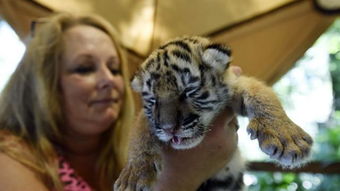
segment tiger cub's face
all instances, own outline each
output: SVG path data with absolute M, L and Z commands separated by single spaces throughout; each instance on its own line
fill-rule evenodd
M 158 137 L 161 141 L 168 143 L 175 149 L 186 149 L 191 148 L 199 144 L 208 130 L 210 122 L 225 104 L 228 99 L 228 89 L 223 82 L 223 74 L 229 65 L 230 59 L 230 50 L 225 46 L 218 44 L 212 44 L 209 40 L 199 37 L 187 37 L 173 40 L 169 42 L 153 52 L 142 65 L 140 69 L 134 77 L 132 83 L 133 89 L 141 93 L 144 101 L 144 111 L 149 120 L 152 133 Z

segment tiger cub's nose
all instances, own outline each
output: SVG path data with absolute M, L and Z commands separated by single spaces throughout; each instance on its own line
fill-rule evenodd
M 169 124 L 163 124 L 162 126 L 161 124 L 161 128 L 167 133 L 170 134 L 174 134 L 175 132 L 175 125 Z

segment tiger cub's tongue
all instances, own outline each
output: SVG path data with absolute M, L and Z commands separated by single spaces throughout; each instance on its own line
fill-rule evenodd
M 182 140 L 183 139 L 176 136 L 174 136 L 171 140 L 172 143 L 177 144 L 181 144 Z

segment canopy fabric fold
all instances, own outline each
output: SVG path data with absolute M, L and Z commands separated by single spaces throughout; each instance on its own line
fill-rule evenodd
M 233 51 L 233 64 L 241 66 L 245 74 L 257 77 L 271 84 L 280 78 L 331 24 L 340 14 L 332 9 L 332 15 L 321 11 L 316 1 L 308 0 L 244 0 L 240 1 L 226 0 L 141 0 L 117 0 L 113 1 L 101 0 L 0 0 L 0 16 L 9 23 L 24 41 L 29 34 L 31 22 L 37 18 L 48 16 L 52 13 L 63 11 L 75 13 L 95 13 L 104 17 L 114 25 L 121 37 L 123 45 L 127 48 L 132 72 L 134 72 L 138 66 L 150 52 L 164 42 L 174 37 L 186 35 L 201 35 L 209 37 L 215 41 L 230 45 Z M 322 0 L 323 3 L 328 0 Z

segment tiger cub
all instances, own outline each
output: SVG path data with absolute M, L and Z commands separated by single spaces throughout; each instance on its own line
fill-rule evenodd
M 132 80 L 132 86 L 134 90 L 141 93 L 144 105 L 144 113 L 139 118 L 137 131 L 132 143 L 128 163 L 121 173 L 114 186 L 114 190 L 149 190 L 161 168 L 160 146 L 165 143 L 176 149 L 189 149 L 198 145 L 203 139 L 213 119 L 223 108 L 230 107 L 237 113 L 248 117 L 250 121 L 247 130 L 252 140 L 258 138 L 259 145 L 262 151 L 278 161 L 284 167 L 294 167 L 298 165 L 308 156 L 313 142 L 310 136 L 288 118 L 276 96 L 270 88 L 253 78 L 242 76 L 237 77 L 229 68 L 231 57 L 231 50 L 224 45 L 211 42 L 207 38 L 197 37 L 185 37 L 175 39 L 158 48 L 148 57 Z M 237 150 L 231 161 L 213 177 L 203 183 L 199 190 L 242 190 L 242 173 L 244 166 Z

